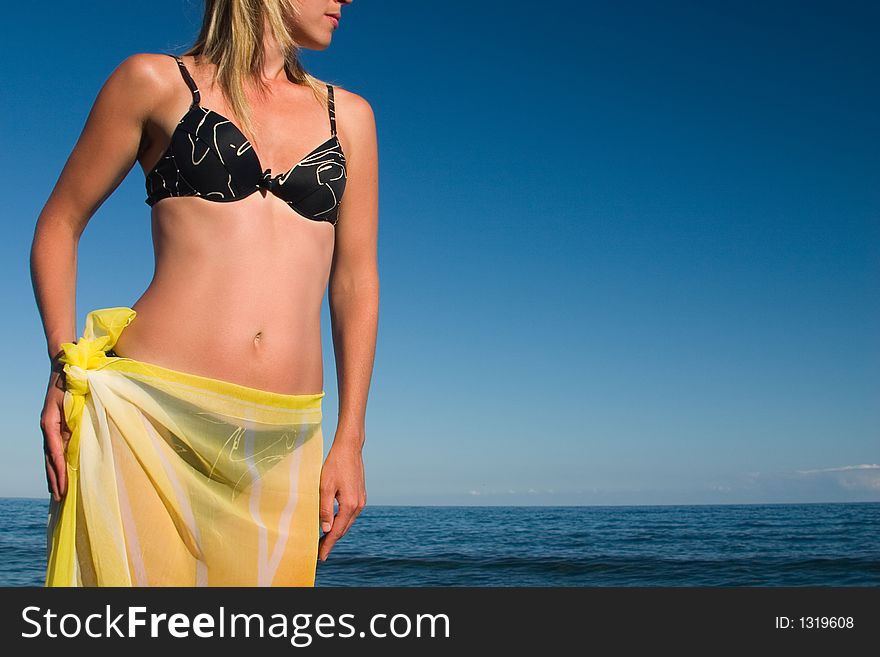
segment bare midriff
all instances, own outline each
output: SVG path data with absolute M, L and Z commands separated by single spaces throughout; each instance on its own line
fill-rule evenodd
M 139 299 L 131 306 L 138 314 L 121 335 L 114 349 L 117 355 L 181 371 L 284 394 L 311 394 L 323 391 L 323 367 L 321 337 L 321 308 L 329 277 L 335 238 L 333 224 L 304 218 L 276 196 L 261 190 L 237 201 L 217 202 L 195 197 L 175 197 L 162 199 L 151 208 L 155 267 L 153 279 Z

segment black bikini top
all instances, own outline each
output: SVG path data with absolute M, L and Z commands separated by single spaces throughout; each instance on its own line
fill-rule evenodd
M 346 161 L 341 144 L 337 138 L 333 86 L 327 83 L 329 117 L 332 136 L 313 150 L 287 171 L 273 176 L 270 169 L 264 170 L 251 144 L 236 125 L 220 114 L 201 106 L 199 90 L 180 57 L 169 55 L 175 58 L 181 73 L 193 96 L 193 102 L 174 130 L 169 146 L 156 165 L 146 176 L 147 204 L 152 206 L 160 200 L 169 197 L 196 196 L 212 201 L 224 202 L 240 200 L 261 189 L 267 190 L 283 200 L 295 211 L 308 219 L 336 224 L 339 206 L 346 183 Z

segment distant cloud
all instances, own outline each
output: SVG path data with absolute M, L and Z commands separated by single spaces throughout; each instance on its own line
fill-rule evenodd
M 796 473 L 811 479 L 815 478 L 831 482 L 843 489 L 851 491 L 880 491 L 880 464 L 858 464 L 853 465 L 805 470 L 797 470 Z
M 755 499 L 823 499 L 827 500 L 872 499 L 880 493 L 880 464 L 865 463 L 809 469 L 798 469 L 771 471 L 748 471 L 727 480 L 707 482 L 706 489 L 712 493 L 728 497 L 745 494 Z
M 554 488 L 541 489 L 531 488 L 518 490 L 511 488 L 506 489 L 490 489 L 482 490 L 472 489 L 467 491 L 467 495 L 474 496 L 481 495 L 485 497 L 492 497 L 498 495 L 527 495 L 531 496 L 545 494 L 554 494 Z
M 860 465 L 855 465 L 835 467 L 819 469 L 805 470 L 801 470 L 795 471 L 801 474 L 811 474 L 818 473 L 839 472 L 861 470 L 880 470 L 880 464 L 858 464 Z
M 863 463 L 806 469 L 784 468 L 767 471 L 751 470 L 696 482 L 690 487 L 635 485 L 630 484 L 612 487 L 590 486 L 563 489 L 540 486 L 541 482 L 530 482 L 514 486 L 473 484 L 471 489 L 464 488 L 455 496 L 460 503 L 485 505 L 500 504 L 508 505 L 619 504 L 744 503 L 793 502 L 815 502 L 880 501 L 880 463 Z
M 873 492 L 880 491 L 880 465 L 873 463 L 861 463 L 856 465 L 844 465 L 825 468 L 816 468 L 809 470 L 794 470 L 789 474 L 760 474 L 760 484 L 765 485 L 771 481 L 775 484 L 786 482 L 790 485 L 800 483 L 806 485 L 812 485 L 851 491 L 866 491 Z

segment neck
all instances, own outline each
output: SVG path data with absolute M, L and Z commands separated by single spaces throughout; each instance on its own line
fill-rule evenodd
M 269 82 L 281 79 L 286 79 L 286 75 L 284 71 L 284 58 L 283 53 L 269 26 L 267 21 L 264 21 L 263 40 L 262 46 L 263 52 L 263 66 L 262 73 L 264 80 Z

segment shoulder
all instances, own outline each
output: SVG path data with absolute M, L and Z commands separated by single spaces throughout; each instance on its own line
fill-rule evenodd
M 116 93 L 143 107 L 152 107 L 167 100 L 174 91 L 174 70 L 177 66 L 173 58 L 167 55 L 152 53 L 136 53 L 128 56 L 116 65 L 104 85 L 112 93 Z
M 157 53 L 136 53 L 128 56 L 117 64 L 104 83 L 101 94 L 120 114 L 127 114 L 143 123 L 151 118 L 158 109 L 173 101 L 180 90 L 174 83 L 180 81 L 180 75 L 176 73 L 177 65 L 173 57 Z
M 334 102 L 338 127 L 353 142 L 374 142 L 376 138 L 376 121 L 373 108 L 366 98 L 352 91 L 334 86 Z
M 368 123 L 374 123 L 375 119 L 374 113 L 371 104 L 363 96 L 351 91 L 334 85 L 334 102 L 337 115 L 344 115 L 349 122 L 355 122 L 359 124 Z
M 169 86 L 169 82 L 174 79 L 167 74 L 177 68 L 177 64 L 172 57 L 158 53 L 146 52 L 139 52 L 128 56 L 119 63 L 113 73 L 126 78 L 132 82 L 143 84 L 153 87 Z

